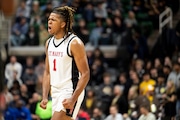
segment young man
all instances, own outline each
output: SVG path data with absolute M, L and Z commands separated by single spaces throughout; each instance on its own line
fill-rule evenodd
M 123 117 L 121 113 L 118 113 L 118 109 L 116 105 L 111 105 L 109 109 L 110 110 L 110 114 L 104 119 L 107 120 L 123 120 Z
M 140 110 L 141 114 L 138 120 L 156 120 L 156 118 L 154 114 L 150 112 L 150 106 L 143 104 L 140 106 Z
M 76 117 L 82 101 L 84 97 L 84 91 L 83 91 L 87 84 L 89 80 L 90 74 L 85 50 L 83 42 L 74 34 L 72 29 L 73 15 L 75 10 L 67 6 L 58 7 L 53 10 L 50 15 L 48 21 L 48 31 L 53 37 L 46 41 L 46 69 L 44 73 L 43 86 L 43 97 L 40 106 L 45 109 L 48 101 L 48 94 L 51 88 L 52 108 L 53 114 L 51 120 L 68 120 L 75 119 Z

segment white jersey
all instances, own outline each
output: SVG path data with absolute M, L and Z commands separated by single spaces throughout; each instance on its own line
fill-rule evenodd
M 49 68 L 50 70 L 50 82 L 51 86 L 56 87 L 54 88 L 59 88 L 63 87 L 68 88 L 75 88 L 77 84 L 79 77 L 79 72 L 76 65 L 74 60 L 72 56 L 71 55 L 70 46 L 71 42 L 75 39 L 79 39 L 77 36 L 72 33 L 68 35 L 65 37 L 61 39 L 63 40 L 58 40 L 54 37 L 53 37 L 49 40 L 48 47 Z

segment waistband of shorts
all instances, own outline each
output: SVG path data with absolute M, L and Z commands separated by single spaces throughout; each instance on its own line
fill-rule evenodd
M 70 80 L 62 83 L 60 84 L 62 85 L 57 86 L 51 85 L 51 89 L 62 89 L 65 88 L 63 89 L 68 88 L 71 87 L 67 85 L 72 85 L 73 88 L 73 84 L 71 80 Z

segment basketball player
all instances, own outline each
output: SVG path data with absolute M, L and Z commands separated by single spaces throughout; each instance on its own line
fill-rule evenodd
M 51 88 L 52 106 L 52 112 L 53 110 L 52 120 L 71 120 L 76 118 L 79 109 L 82 101 L 84 97 L 84 90 L 89 80 L 89 76 L 90 76 L 88 63 L 86 54 L 83 42 L 74 34 L 72 29 L 73 17 L 75 10 L 67 6 L 59 7 L 53 9 L 50 15 L 48 21 L 48 31 L 53 37 L 47 40 L 46 45 L 46 61 L 45 59 L 46 68 L 44 73 L 43 86 L 43 93 L 42 100 L 40 106 L 45 110 L 48 100 L 48 94 Z

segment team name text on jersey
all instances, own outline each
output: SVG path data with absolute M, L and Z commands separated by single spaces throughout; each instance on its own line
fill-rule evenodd
M 49 51 L 48 55 L 51 56 L 63 57 L 63 52 L 55 51 Z

